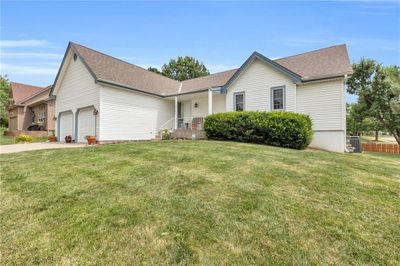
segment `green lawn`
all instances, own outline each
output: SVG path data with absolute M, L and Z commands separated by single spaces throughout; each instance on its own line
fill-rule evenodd
M 378 143 L 384 143 L 393 144 L 397 144 L 397 143 L 394 137 L 389 135 L 378 136 Z M 375 140 L 375 136 L 362 135 L 362 141 L 367 142 L 376 142 Z
M 340 154 L 311 150 L 301 151 L 249 144 L 211 141 L 166 141 L 135 143 L 60 150 L 51 150 L 0 155 L 1 177 L 0 238 L 1 264 L 131 264 L 182 264 L 227 265 L 269 264 L 276 265 L 322 264 L 363 265 L 367 264 L 400 265 L 400 201 L 399 197 L 400 157 L 395 155 L 363 154 Z

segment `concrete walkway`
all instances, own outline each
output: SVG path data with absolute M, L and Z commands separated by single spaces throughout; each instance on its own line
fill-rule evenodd
M 38 150 L 51 149 L 72 148 L 84 147 L 88 145 L 79 143 L 77 144 L 73 143 L 73 144 L 50 142 L 43 142 L 39 143 L 17 144 L 4 145 L 0 145 L 0 154 L 14 153 L 26 151 Z

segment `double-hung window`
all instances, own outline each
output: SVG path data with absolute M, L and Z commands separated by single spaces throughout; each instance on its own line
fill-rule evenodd
M 244 111 L 245 107 L 245 93 L 243 92 L 236 92 L 238 93 L 234 93 L 234 111 Z
M 271 109 L 274 110 L 285 110 L 285 87 L 283 86 L 279 87 L 275 87 L 271 88 Z

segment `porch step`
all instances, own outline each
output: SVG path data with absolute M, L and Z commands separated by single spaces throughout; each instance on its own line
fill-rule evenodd
M 174 129 L 171 135 L 172 140 L 173 139 L 206 139 L 206 135 L 204 130 L 200 130 L 184 129 Z

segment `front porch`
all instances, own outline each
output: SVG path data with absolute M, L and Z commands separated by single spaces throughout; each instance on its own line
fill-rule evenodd
M 221 93 L 221 88 L 215 89 L 209 89 L 205 91 L 183 94 L 178 95 L 173 97 L 175 105 L 173 128 L 171 128 L 175 131 L 181 129 L 179 135 L 183 134 L 183 129 L 188 130 L 200 131 L 203 130 L 204 120 L 207 115 L 220 112 L 225 112 L 226 109 L 225 94 Z M 187 131 L 185 135 L 189 134 Z

